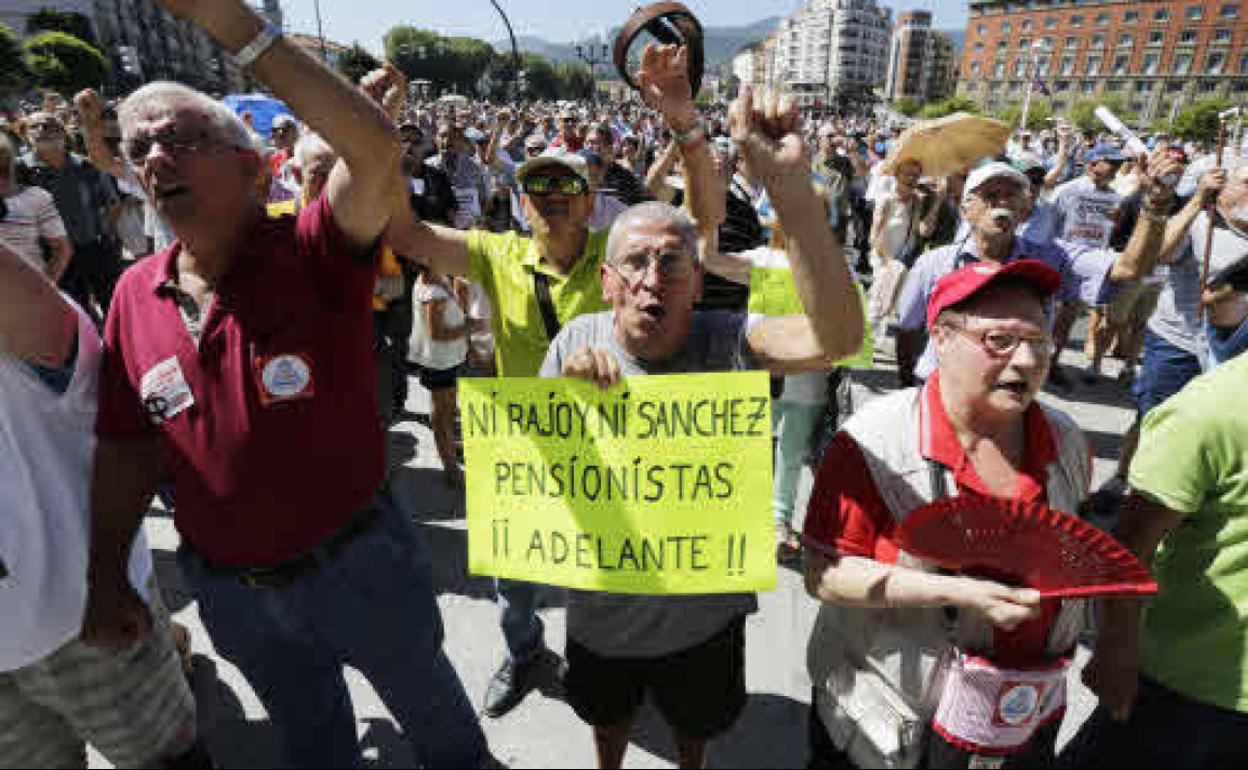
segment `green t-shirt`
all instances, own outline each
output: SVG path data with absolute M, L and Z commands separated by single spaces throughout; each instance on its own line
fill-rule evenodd
M 1189 698 L 1239 712 L 1248 712 L 1248 412 L 1243 406 L 1248 384 L 1248 356 L 1242 356 L 1199 378 L 1146 416 L 1130 475 L 1130 485 L 1142 495 L 1183 515 L 1182 524 L 1160 544 L 1154 568 L 1161 593 L 1143 609 L 1140 633 L 1141 668 L 1144 673 Z
M 582 256 L 567 276 L 556 275 L 538 256 L 532 240 L 513 233 L 497 234 L 475 230 L 469 235 L 470 279 L 482 287 L 491 304 L 498 376 L 510 377 L 537 377 L 550 343 L 535 293 L 534 273 L 540 271 L 548 276 L 552 301 L 561 327 L 579 315 L 609 310 L 610 306 L 603 298 L 600 269 L 605 253 L 607 231 L 589 232 Z

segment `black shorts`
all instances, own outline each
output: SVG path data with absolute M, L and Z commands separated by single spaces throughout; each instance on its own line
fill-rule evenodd
M 685 738 L 708 739 L 728 729 L 737 719 L 746 702 L 744 674 L 745 618 L 740 616 L 706 642 L 656 658 L 602 658 L 569 637 L 566 648 L 567 671 L 566 684 L 568 702 L 581 719 L 592 726 L 606 727 L 629 724 L 648 690 L 652 692 L 658 709 L 670 726 Z
M 450 388 L 454 388 L 461 371 L 462 365 L 447 369 L 432 369 L 417 365 L 414 365 L 420 382 L 423 387 L 431 391 Z

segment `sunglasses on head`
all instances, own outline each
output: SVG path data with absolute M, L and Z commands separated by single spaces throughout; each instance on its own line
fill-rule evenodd
M 551 177 L 547 176 L 530 176 L 525 178 L 522 184 L 523 191 L 529 195 L 545 195 L 558 194 L 570 196 L 581 195 L 588 192 L 588 185 L 582 177 L 572 176 Z

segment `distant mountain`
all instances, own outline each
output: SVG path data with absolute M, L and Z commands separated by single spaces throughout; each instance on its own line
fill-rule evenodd
M 746 45 L 759 41 L 776 28 L 782 17 L 773 16 L 748 25 L 726 27 L 704 26 L 704 44 L 707 70 L 726 69 L 734 55 Z M 562 43 L 552 42 L 543 38 L 530 36 L 519 36 L 516 41 L 519 50 L 541 54 L 556 63 L 578 61 L 575 52 L 574 42 Z M 498 52 L 506 52 L 510 47 L 510 41 L 503 40 L 490 43 Z M 609 44 L 613 42 L 619 28 L 608 31 Z M 611 67 L 609 60 L 605 66 Z

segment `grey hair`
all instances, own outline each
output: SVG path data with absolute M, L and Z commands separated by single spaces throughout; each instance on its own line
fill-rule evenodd
M 310 158 L 314 155 L 326 152 L 337 154 L 324 138 L 312 131 L 305 131 L 297 141 L 292 154 L 293 165 L 300 169 L 305 169 Z
M 686 244 L 689 252 L 695 259 L 699 259 L 698 234 L 695 225 L 685 212 L 669 204 L 658 201 L 648 201 L 631 206 L 617 216 L 609 232 L 606 248 L 606 260 L 610 262 L 614 261 L 620 249 L 622 249 L 630 229 L 640 223 L 660 223 L 675 229 Z
M 135 125 L 142 117 L 157 115 L 170 115 L 180 110 L 191 108 L 200 112 L 207 117 L 216 139 L 231 147 L 242 150 L 254 150 L 255 146 L 249 130 L 240 118 L 229 107 L 201 92 L 180 83 L 165 81 L 157 81 L 141 87 L 125 99 L 118 108 L 117 113 L 124 140 L 133 136 Z

